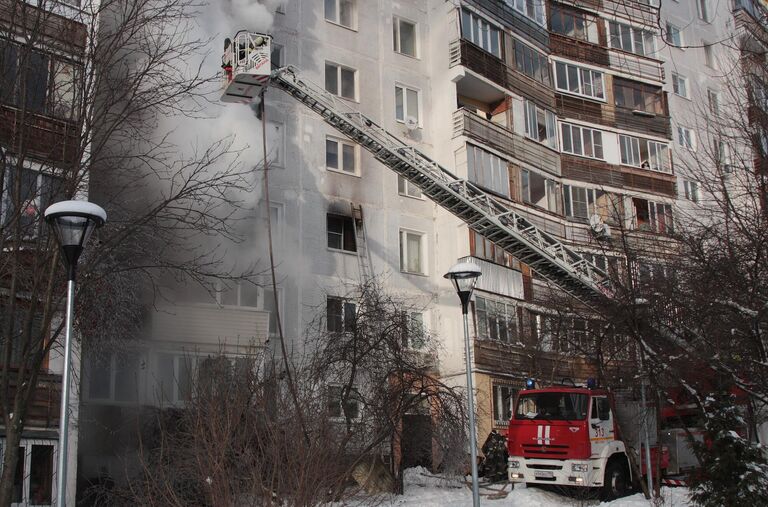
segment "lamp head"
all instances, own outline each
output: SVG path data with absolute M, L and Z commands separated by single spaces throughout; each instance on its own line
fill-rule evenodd
M 443 277 L 451 280 L 461 300 L 464 313 L 466 313 L 466 308 L 476 283 L 478 277 L 482 274 L 479 266 L 471 262 L 461 262 L 453 266 Z
M 74 279 L 74 270 L 80 255 L 94 229 L 102 226 L 106 221 L 106 212 L 98 205 L 85 201 L 70 200 L 56 203 L 48 207 L 44 214 L 46 221 L 52 229 L 63 253 L 63 258 L 69 272 L 70 279 Z

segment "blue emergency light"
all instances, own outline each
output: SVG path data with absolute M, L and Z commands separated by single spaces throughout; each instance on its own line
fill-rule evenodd
M 594 389 L 598 386 L 597 385 L 596 379 L 592 378 L 588 378 L 587 381 L 587 388 L 590 389 Z
M 531 378 L 527 379 L 525 384 L 526 386 L 526 389 L 534 389 L 535 387 L 535 380 Z

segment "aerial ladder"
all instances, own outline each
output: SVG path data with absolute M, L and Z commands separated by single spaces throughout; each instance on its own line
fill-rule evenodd
M 248 103 L 258 98 L 266 87 L 279 88 L 321 116 L 325 122 L 347 137 L 367 150 L 380 162 L 419 188 L 424 195 L 466 223 L 469 227 L 529 266 L 544 278 L 560 287 L 584 303 L 590 305 L 598 304 L 611 297 L 608 275 L 555 237 L 538 228 L 517 210 L 517 206 L 501 201 L 465 179 L 459 178 L 415 147 L 407 144 L 344 101 L 308 80 L 302 78 L 294 66 L 271 69 L 271 36 L 241 30 L 234 38 L 226 40 L 222 64 L 227 84 L 221 101 L 229 103 Z

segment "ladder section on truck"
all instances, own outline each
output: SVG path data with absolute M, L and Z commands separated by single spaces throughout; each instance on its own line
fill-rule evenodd
M 476 231 L 534 269 L 537 273 L 584 301 L 601 300 L 610 295 L 607 275 L 553 236 L 540 230 L 526 218 L 504 203 L 491 196 L 472 183 L 458 178 L 417 149 L 405 143 L 361 113 L 310 81 L 302 79 L 294 67 L 284 67 L 273 72 L 269 85 L 280 88 L 320 115 L 324 121 L 373 154 L 376 159 L 419 188 L 427 197 L 459 218 Z

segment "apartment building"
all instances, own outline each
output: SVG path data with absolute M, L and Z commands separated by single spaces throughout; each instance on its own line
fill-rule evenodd
M 272 63 L 294 65 L 308 78 L 453 171 L 515 207 L 541 229 L 563 240 L 604 270 L 622 264 L 622 237 L 635 245 L 648 245 L 648 258 L 637 263 L 638 276 L 651 276 L 660 262 L 654 255 L 674 246 L 667 236 L 675 229 L 679 201 L 697 202 L 701 193 L 692 175 L 678 173 L 678 163 L 696 144 L 695 125 L 683 119 L 701 91 L 715 90 L 718 82 L 708 44 L 734 29 L 734 14 L 746 9 L 743 2 L 669 1 L 660 8 L 657 0 L 432 0 L 421 2 L 334 0 L 303 2 L 289 0 L 274 14 Z M 551 305 L 551 287 L 526 266 L 423 197 L 417 188 L 388 170 L 292 98 L 273 90 L 266 95 L 272 205 L 257 207 L 259 218 L 244 249 L 251 258 L 267 259 L 265 218 L 271 216 L 284 332 L 294 351 L 301 352 L 304 332 L 320 313 L 330 331 L 343 331 L 346 317 L 355 310 L 354 289 L 362 278 L 381 275 L 390 291 L 420 301 L 424 311 L 411 316 L 440 342 L 436 375 L 458 386 L 465 386 L 462 325 L 458 297 L 442 275 L 458 260 L 471 259 L 483 269 L 471 304 L 471 339 L 481 442 L 492 429 L 504 433 L 514 392 L 531 376 L 547 381 L 583 381 L 594 372 L 587 354 L 588 321 L 564 316 Z M 249 346 L 274 347 L 276 326 L 272 293 L 267 288 L 224 287 L 212 300 L 208 294 L 193 294 L 153 315 L 146 338 L 127 356 L 114 355 L 105 363 L 87 365 L 83 388 L 83 412 L 88 414 L 90 443 L 80 445 L 83 476 L 119 475 L 121 449 L 105 450 L 128 410 L 161 402 L 182 408 L 187 394 L 173 381 L 193 375 L 198 363 L 224 346 L 227 354 L 244 353 Z M 705 41 L 697 50 L 666 42 L 682 36 Z
M 61 318 L 55 314 L 47 329 L 44 323 L 57 309 L 46 304 L 38 286 L 58 267 L 51 264 L 51 251 L 46 248 L 46 227 L 42 219 L 42 210 L 60 198 L 62 175 L 77 165 L 80 145 L 78 109 L 76 99 L 76 78 L 85 66 L 88 28 L 79 9 L 70 2 L 48 3 L 2 1 L 0 5 L 0 246 L 0 317 L 4 355 L 0 369 L 5 389 L 0 410 L 0 471 L 9 452 L 7 422 L 21 429 L 17 464 L 10 478 L 12 482 L 11 500 L 14 505 L 51 505 L 56 494 L 56 462 L 58 454 L 59 424 L 63 361 L 58 345 L 39 357 L 33 353 L 51 338 L 50 327 L 55 327 Z M 67 487 L 67 497 L 74 504 L 76 469 L 77 431 L 70 427 Z M 73 392 L 73 418 L 77 416 L 77 393 Z

